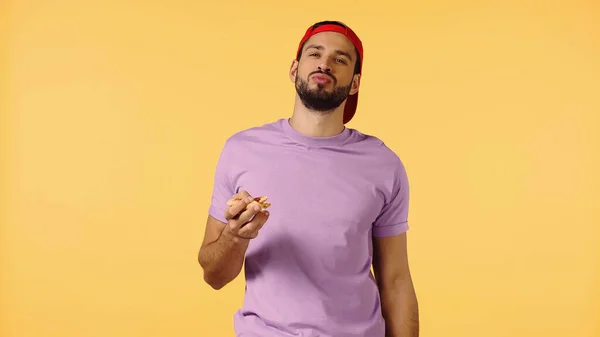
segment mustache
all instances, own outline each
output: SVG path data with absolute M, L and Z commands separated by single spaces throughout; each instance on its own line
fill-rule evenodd
M 312 71 L 314 72 L 309 73 L 308 77 L 309 77 L 315 74 L 321 74 L 329 77 L 335 82 L 333 83 L 337 83 L 337 79 L 332 74 L 328 73 L 318 70 L 316 71 Z

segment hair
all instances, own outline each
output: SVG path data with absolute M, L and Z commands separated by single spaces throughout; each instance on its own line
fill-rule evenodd
M 346 28 L 346 25 L 341 22 L 337 21 L 321 21 L 316 23 L 311 27 L 314 29 L 320 26 L 327 25 L 331 24 Z M 355 65 L 354 74 L 356 74 L 360 73 L 360 55 L 357 48 L 355 46 L 354 49 L 357 57 Z M 297 61 L 299 61 L 302 55 L 303 49 L 306 42 L 306 40 L 302 45 L 299 52 L 297 57 Z

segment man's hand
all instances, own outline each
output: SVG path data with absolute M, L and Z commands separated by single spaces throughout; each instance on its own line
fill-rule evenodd
M 241 191 L 233 196 L 228 203 L 228 207 L 225 212 L 225 217 L 228 222 L 222 234 L 231 235 L 236 238 L 246 239 L 249 240 L 257 237 L 259 231 L 268 219 L 270 213 L 262 209 L 262 208 L 247 191 Z
M 243 265 L 246 250 L 251 239 L 257 237 L 259 231 L 268 219 L 269 215 L 245 190 L 233 196 L 227 203 L 228 207 L 225 212 L 226 224 L 209 215 L 207 221 L 204 239 L 198 255 L 198 260 L 204 271 L 204 279 L 213 289 L 220 289 L 237 277 Z M 262 205 L 268 207 L 266 203 Z

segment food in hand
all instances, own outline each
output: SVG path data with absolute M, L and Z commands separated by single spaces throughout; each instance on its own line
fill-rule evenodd
M 252 202 L 247 205 L 246 209 L 249 209 L 253 204 L 257 203 L 261 206 L 261 210 L 263 211 L 271 205 L 270 203 L 265 201 L 269 198 L 265 196 L 260 196 L 262 197 L 256 197 Z M 227 203 L 228 206 L 232 206 L 235 201 L 239 201 L 243 199 L 239 198 L 233 198 L 235 199 L 230 199 Z
M 264 210 L 270 206 L 271 204 L 265 201 L 269 198 L 265 196 L 261 196 L 263 197 L 258 197 L 254 198 L 254 202 L 250 203 L 247 207 L 247 209 L 255 202 L 259 204 L 260 205 L 262 210 Z

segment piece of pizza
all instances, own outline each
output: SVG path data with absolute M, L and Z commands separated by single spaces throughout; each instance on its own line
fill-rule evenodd
M 263 211 L 271 205 L 271 204 L 265 201 L 269 198 L 265 196 L 260 196 L 262 197 L 256 197 L 253 202 L 249 203 L 245 209 L 249 209 L 254 203 L 258 203 Z M 234 202 L 242 200 L 241 198 L 233 198 L 235 199 L 230 199 L 227 203 L 228 207 L 234 204 Z
M 260 196 L 262 197 L 258 197 L 254 198 L 254 202 L 256 202 L 261 206 L 262 210 L 264 210 L 270 206 L 270 203 L 269 203 L 265 201 L 269 198 L 265 196 Z M 252 204 L 254 203 L 250 203 L 247 207 L 247 210 Z

